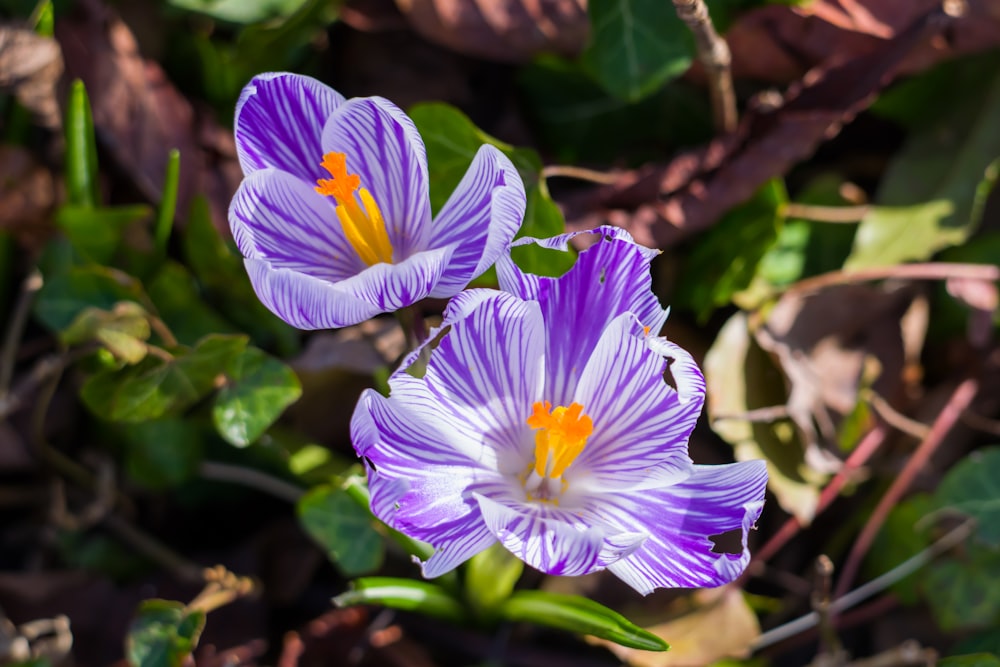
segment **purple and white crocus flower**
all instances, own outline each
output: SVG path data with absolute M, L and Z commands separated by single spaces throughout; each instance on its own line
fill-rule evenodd
M 717 586 L 735 579 L 749 562 L 746 539 L 763 506 L 767 474 L 763 460 L 715 466 L 694 465 L 688 455 L 688 438 L 701 412 L 705 393 L 704 378 L 689 354 L 658 334 L 667 317 L 651 290 L 649 261 L 657 252 L 638 245 L 622 231 L 606 227 L 595 231 L 601 240 L 581 254 L 570 272 L 556 279 L 523 274 L 506 255 L 496 263 L 503 291 L 469 290 L 451 300 L 422 373 L 402 370 L 391 376 L 389 398 L 370 390 L 363 394 L 352 420 L 352 438 L 358 454 L 365 458 L 374 514 L 394 528 L 434 546 L 435 552 L 422 566 L 424 577 L 437 578 L 498 541 L 533 568 L 555 575 L 580 575 L 606 569 L 644 595 L 660 587 Z M 742 553 L 716 553 L 710 537 L 732 531 L 742 534 Z M 542 241 L 527 239 L 516 241 L 564 249 L 568 235 Z M 403 365 L 417 361 L 426 350 L 417 350 Z M 675 386 L 664 381 L 667 368 Z
M 356 324 L 381 313 L 395 311 L 427 297 L 452 297 L 493 264 L 520 227 L 525 207 L 524 185 L 510 160 L 492 145 L 482 145 L 459 185 L 435 218 L 431 214 L 425 145 L 411 119 L 395 105 L 380 97 L 348 99 L 311 77 L 287 73 L 257 75 L 244 89 L 236 107 L 235 136 L 239 160 L 245 175 L 229 209 L 230 226 L 257 295 L 268 308 L 291 325 L 303 329 L 335 328 Z

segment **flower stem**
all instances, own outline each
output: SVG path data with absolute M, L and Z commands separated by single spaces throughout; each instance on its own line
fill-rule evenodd
M 427 338 L 427 330 L 425 321 L 422 313 L 416 304 L 404 308 L 396 311 L 396 315 L 404 332 L 407 342 L 407 349 L 410 351 L 414 350 Z

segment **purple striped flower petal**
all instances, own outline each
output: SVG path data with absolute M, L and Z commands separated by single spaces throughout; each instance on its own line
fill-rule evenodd
M 266 261 L 272 268 L 294 270 L 328 281 L 344 280 L 363 271 L 366 265 L 347 241 L 337 220 L 332 202 L 316 193 L 314 189 L 292 174 L 267 167 L 254 172 L 244 179 L 232 201 L 229 211 L 229 221 L 235 242 L 245 257 Z
M 417 253 L 397 264 L 376 264 L 366 269 L 359 274 L 336 284 L 337 290 L 350 294 L 379 308 L 379 312 L 392 312 L 413 304 L 427 297 L 448 265 L 452 248 L 444 248 Z
M 687 453 L 687 442 L 701 411 L 701 404 L 693 401 L 681 403 L 677 392 L 663 381 L 663 373 L 667 365 L 662 356 L 651 349 L 642 327 L 633 315 L 627 313 L 618 317 L 606 328 L 581 375 L 574 399 L 593 420 L 593 430 L 583 451 L 565 475 L 572 486 L 580 484 L 591 490 L 634 490 L 661 487 L 689 477 L 692 463 Z
M 352 99 L 342 104 L 326 122 L 322 135 L 322 152 L 317 159 L 329 151 L 346 154 L 348 172 L 360 176 L 361 186 L 370 192 L 381 211 L 397 261 L 427 248 L 431 217 L 426 156 L 424 143 L 411 119 L 394 104 L 380 97 Z
M 508 256 L 502 256 L 497 265 L 502 289 L 518 294 L 523 298 L 538 298 L 547 326 L 547 398 L 555 405 L 569 405 L 581 373 L 606 325 L 623 313 L 632 313 L 654 334 L 658 334 L 666 319 L 666 313 L 651 290 L 649 263 L 653 251 L 638 245 L 623 236 L 624 232 L 610 227 L 603 227 L 595 231 L 602 240 L 581 253 L 576 263 L 564 276 L 557 278 L 527 277 L 516 268 Z M 525 296 L 524 291 L 530 292 L 536 296 Z
M 523 301 L 511 295 L 487 290 L 489 296 L 480 301 L 464 318 L 448 320 L 449 329 L 439 341 L 428 362 L 423 377 L 415 378 L 405 373 L 396 374 L 390 381 L 393 398 L 424 413 L 434 422 L 478 438 L 483 457 L 490 451 L 491 466 L 503 472 L 519 473 L 530 463 L 533 449 L 533 436 L 525 424 L 534 403 L 542 399 L 544 326 L 536 303 Z
M 447 265 L 450 248 L 419 253 L 399 264 L 377 264 L 346 280 L 331 282 L 298 270 L 273 266 L 267 259 L 246 258 L 245 262 L 251 282 L 260 301 L 279 317 L 294 327 L 307 330 L 345 327 L 359 323 L 380 313 L 398 310 L 426 297 Z
M 610 535 L 604 528 L 582 521 L 570 512 L 548 504 L 528 504 L 512 498 L 507 494 L 497 493 L 491 496 L 483 493 L 475 493 L 485 523 L 504 546 L 527 564 L 550 575 L 571 576 L 583 575 L 602 569 L 637 550 L 649 538 L 645 533 L 621 531 Z
M 273 268 L 266 260 L 246 258 L 244 262 L 252 285 L 260 301 L 277 316 L 292 326 L 304 330 L 335 328 L 352 325 L 371 318 L 383 311 L 378 306 L 336 289 L 335 284 L 294 270 Z
M 658 490 L 645 490 L 641 492 L 608 494 L 592 501 L 592 511 L 613 526 L 626 526 L 633 531 L 639 526 L 651 536 L 640 550 L 610 566 L 609 570 L 639 592 L 645 595 L 659 587 L 713 587 L 731 582 L 741 574 L 750 560 L 747 538 L 763 507 L 767 475 L 764 461 L 750 461 L 720 466 L 694 466 L 693 474 L 684 482 Z M 716 553 L 709 537 L 740 529 L 742 537 L 742 551 L 738 554 Z
M 497 541 L 483 524 L 478 505 L 471 496 L 470 487 L 488 488 L 504 483 L 495 469 L 495 460 L 477 460 L 484 448 L 453 430 L 442 430 L 442 424 L 419 406 L 393 397 L 388 399 L 369 389 L 361 397 L 351 425 L 352 439 L 358 451 L 367 459 L 373 513 L 393 528 L 435 546 L 435 553 L 424 565 L 424 575 L 430 578 L 445 573 Z
M 244 89 L 237 103 L 235 115 L 235 139 L 239 161 L 245 174 L 271 167 L 285 171 L 311 184 L 324 175 L 319 165 L 323 155 L 321 137 L 324 122 L 344 101 L 344 97 L 331 88 L 310 77 L 289 73 L 268 73 L 255 76 Z
M 468 283 L 492 266 L 514 237 L 523 219 L 526 201 L 523 183 L 511 160 L 494 146 L 486 144 L 480 148 L 463 178 L 432 223 L 431 243 L 433 247 L 455 244 L 456 248 L 450 266 L 431 295 L 437 298 L 450 297 L 465 288 Z

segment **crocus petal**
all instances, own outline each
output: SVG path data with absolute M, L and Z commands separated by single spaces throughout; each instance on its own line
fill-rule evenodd
M 418 253 L 398 265 L 377 264 L 346 280 L 331 282 L 294 270 L 274 267 L 265 259 L 246 258 L 245 262 L 251 282 L 258 297 L 266 307 L 292 326 L 305 330 L 336 328 L 355 325 L 380 313 L 395 311 L 425 298 L 439 278 L 447 264 L 450 248 Z
M 699 413 L 704 402 L 706 390 L 706 382 L 704 376 L 691 355 L 685 350 L 671 341 L 661 337 L 649 336 L 647 340 L 650 348 L 656 353 L 669 360 L 669 367 L 670 373 L 674 380 L 676 390 L 681 403 L 694 403 Z
M 349 99 L 328 119 L 322 133 L 323 152 L 345 153 L 349 173 L 360 175 L 361 186 L 371 193 L 383 216 L 396 262 L 426 248 L 431 216 L 429 197 L 426 153 L 423 141 L 412 121 L 402 110 L 382 97 Z
M 307 330 L 335 328 L 353 325 L 368 319 L 382 312 L 380 308 L 355 296 L 335 289 L 335 284 L 300 272 L 287 269 L 275 269 L 265 260 L 246 258 L 244 262 L 252 285 L 260 301 L 277 316 L 295 328 Z
M 651 290 L 649 260 L 652 251 L 622 237 L 623 232 L 608 227 L 599 229 L 601 241 L 582 252 L 574 266 L 562 277 L 511 281 L 512 276 L 523 275 L 509 264 L 509 257 L 501 257 L 497 265 L 502 289 L 516 293 L 530 288 L 535 295 L 521 298 L 538 298 L 547 327 L 547 384 L 546 397 L 555 405 L 568 405 L 572 398 L 579 376 L 606 326 L 621 313 L 631 312 L 654 334 L 658 333 L 666 318 L 666 313 Z
M 583 406 L 593 422 L 593 430 L 583 451 L 567 472 L 566 479 L 573 486 L 583 483 L 587 488 L 619 491 L 661 487 L 688 478 L 692 464 L 687 454 L 687 443 L 701 410 L 701 404 L 693 401 L 681 403 L 677 392 L 663 380 L 666 363 L 662 356 L 650 348 L 642 326 L 631 313 L 625 313 L 612 321 L 604 331 L 580 377 L 574 400 Z
M 229 220 L 235 242 L 245 257 L 264 260 L 274 269 L 289 269 L 331 281 L 343 280 L 361 272 L 367 266 L 347 241 L 336 216 L 333 204 L 295 175 L 268 167 L 254 172 L 244 179 L 232 201 L 229 211 Z
M 310 77 L 289 73 L 264 73 L 256 76 L 245 86 L 237 103 L 234 122 L 237 153 L 244 174 L 248 175 L 257 170 L 272 167 L 288 172 L 309 183 L 325 175 L 319 165 L 322 159 L 321 133 L 325 121 L 344 101 L 344 97 L 331 88 Z
M 422 410 L 431 421 L 462 432 L 496 452 L 493 464 L 503 472 L 520 472 L 530 461 L 533 438 L 525 422 L 532 412 L 532 403 L 542 399 L 544 327 L 537 303 L 523 301 L 511 295 L 494 291 L 463 318 L 450 321 L 448 330 L 440 339 L 430 356 L 423 377 L 415 378 L 405 372 L 395 374 L 390 382 L 393 399 L 414 409 Z
M 522 503 L 503 493 L 495 492 L 491 495 L 484 493 L 474 493 L 482 513 L 482 519 L 499 540 L 509 551 L 529 565 L 550 575 L 573 576 L 583 575 L 602 569 L 637 550 L 648 537 L 644 532 L 617 532 L 610 535 L 604 528 L 585 524 L 568 512 L 550 505 Z
M 606 225 L 594 229 L 577 231 L 546 238 L 523 237 L 512 242 L 511 247 L 533 244 L 552 250 L 569 251 L 569 241 L 579 235 L 595 235 L 604 240 L 618 240 L 633 244 L 648 262 L 660 254 L 659 250 L 649 248 L 635 243 L 633 238 L 627 231 L 617 227 Z M 540 276 L 522 272 L 508 254 L 499 257 L 496 265 L 499 285 L 504 290 L 518 295 L 525 299 L 537 300 L 540 295 Z
M 478 487 L 486 489 L 505 484 L 495 471 L 487 449 L 451 429 L 445 430 L 418 406 L 391 397 L 387 399 L 371 389 L 362 394 L 351 422 L 351 438 L 358 453 L 365 458 L 368 471 L 373 513 L 394 528 L 434 546 L 436 552 L 423 566 L 424 577 L 435 577 L 451 569 L 497 541 L 482 522 L 478 505 L 472 498 L 469 489 Z M 482 460 L 479 454 L 487 454 L 487 460 Z
M 603 495 L 591 501 L 592 513 L 613 527 L 641 528 L 650 534 L 649 539 L 631 555 L 611 565 L 609 570 L 639 592 L 646 595 L 658 587 L 712 587 L 731 582 L 742 573 L 750 559 L 747 544 L 748 533 L 759 516 L 763 506 L 767 476 L 765 463 L 759 460 L 720 466 L 695 466 L 691 477 L 677 485 L 658 490 Z M 716 553 L 709 537 L 740 529 L 742 536 L 742 552 L 738 554 Z
M 494 264 L 513 238 L 521 224 L 525 210 L 526 201 L 523 183 L 515 167 L 507 157 L 494 146 L 486 144 L 480 148 L 463 178 L 431 224 L 430 242 L 434 248 L 455 243 L 457 247 L 447 271 L 430 296 L 446 299 L 464 289 L 468 283 Z
M 448 265 L 452 248 L 448 247 L 416 253 L 397 264 L 379 263 L 344 281 L 337 283 L 338 289 L 379 307 L 379 312 L 392 312 L 408 306 L 427 297 Z

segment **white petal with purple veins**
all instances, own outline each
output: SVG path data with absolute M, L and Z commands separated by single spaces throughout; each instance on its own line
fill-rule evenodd
M 524 187 L 517 170 L 507 157 L 494 146 L 486 144 L 480 148 L 463 178 L 431 224 L 430 242 L 434 248 L 454 244 L 456 249 L 448 269 L 431 295 L 438 298 L 450 297 L 465 288 L 468 283 L 494 264 L 513 238 L 522 222 L 526 203 Z
M 234 122 L 237 153 L 243 171 L 247 176 L 257 170 L 272 167 L 288 172 L 307 183 L 315 183 L 316 179 L 325 176 L 320 164 L 323 154 L 321 139 L 322 128 L 326 120 L 344 101 L 344 97 L 331 88 L 310 77 L 289 73 L 264 73 L 256 76 L 245 86 L 237 103 Z
M 428 248 L 431 215 L 429 197 L 426 153 L 423 141 L 411 119 L 395 105 L 381 97 L 354 98 L 341 105 L 327 121 L 322 133 L 323 151 L 345 153 L 348 173 L 358 174 L 362 186 L 371 193 L 383 216 L 396 261 Z

